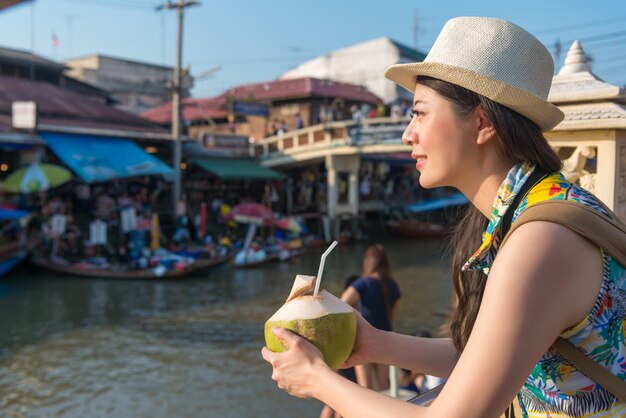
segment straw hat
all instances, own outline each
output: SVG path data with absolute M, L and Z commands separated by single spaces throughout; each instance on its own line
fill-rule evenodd
M 536 123 L 543 132 L 551 130 L 563 119 L 564 115 L 558 108 L 547 101 L 553 75 L 554 65 L 550 53 L 533 35 L 516 25 L 501 19 L 477 17 L 460 17 L 449 20 L 445 25 L 424 61 L 425 62 L 393 65 L 386 70 L 385 77 L 397 83 L 413 93 L 416 85 L 416 77 L 421 75 L 436 78 L 458 85 L 482 95 L 515 111 Z

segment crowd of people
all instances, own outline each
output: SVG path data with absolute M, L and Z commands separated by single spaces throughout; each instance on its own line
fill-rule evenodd
M 49 257 L 59 263 L 81 263 L 85 265 L 110 266 L 132 270 L 149 268 L 156 259 L 172 258 L 174 253 L 209 257 L 222 256 L 233 251 L 240 239 L 236 231 L 227 226 L 222 213 L 208 209 L 204 231 L 200 233 L 199 214 L 182 205 L 172 220 L 167 215 L 171 214 L 167 182 L 156 176 L 147 176 L 124 180 L 115 180 L 95 185 L 73 182 L 45 192 L 7 196 L 15 200 L 14 207 L 31 212 L 27 229 L 31 248 L 41 256 Z M 181 261 L 186 263 L 193 261 L 188 257 Z

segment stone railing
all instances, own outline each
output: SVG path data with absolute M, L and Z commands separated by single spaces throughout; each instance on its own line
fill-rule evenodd
M 292 154 L 301 151 L 345 145 L 359 145 L 400 141 L 402 132 L 409 121 L 408 117 L 393 118 L 386 117 L 382 118 L 363 119 L 360 123 L 353 121 L 339 121 L 315 125 L 291 132 L 264 138 L 251 144 L 250 149 L 250 156 L 261 158 L 270 158 L 274 155 Z

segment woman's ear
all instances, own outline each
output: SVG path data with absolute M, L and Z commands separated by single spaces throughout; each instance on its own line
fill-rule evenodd
M 485 144 L 489 141 L 496 136 L 496 131 L 492 121 L 487 115 L 482 104 L 479 104 L 475 110 L 475 115 L 477 126 L 477 136 L 476 140 L 479 145 Z

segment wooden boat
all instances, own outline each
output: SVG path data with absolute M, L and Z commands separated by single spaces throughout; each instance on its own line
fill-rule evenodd
M 1 237 L 0 252 L 0 278 L 6 274 L 18 264 L 25 259 L 29 251 L 27 242 L 25 229 L 19 223 L 20 219 L 30 216 L 28 212 L 12 209 L 0 208 L 0 221 L 9 222 L 14 222 L 17 229 L 17 237 Z
M 36 267 L 42 270 L 76 277 L 91 278 L 123 279 L 130 280 L 161 279 L 169 279 L 186 277 L 229 262 L 233 255 L 220 256 L 209 258 L 201 258 L 194 261 L 183 269 L 178 270 L 174 269 L 165 271 L 160 270 L 156 268 L 150 268 L 135 270 L 127 268 L 121 265 L 111 265 L 106 268 L 90 267 L 86 267 L 84 263 L 71 263 L 65 260 L 58 258 L 52 258 L 39 255 L 35 255 L 30 258 L 29 262 Z
M 451 231 L 451 227 L 447 224 L 416 220 L 390 220 L 386 222 L 386 224 L 389 231 L 397 235 L 408 238 L 437 238 L 446 236 Z
M 437 238 L 446 236 L 452 231 L 452 225 L 442 209 L 454 206 L 461 206 L 466 205 L 470 202 L 460 193 L 455 193 L 446 196 L 422 201 L 412 204 L 399 206 L 390 211 L 390 215 L 392 219 L 386 220 L 386 225 L 389 231 L 393 234 L 408 238 Z
M 28 253 L 27 249 L 17 243 L 12 243 L 5 245 L 0 248 L 0 278 L 6 274 L 24 259 Z
M 265 258 L 261 260 L 242 263 L 237 263 L 234 259 L 231 266 L 238 268 L 250 268 L 274 261 L 286 261 L 294 257 L 300 256 L 309 250 L 309 246 L 304 244 L 304 241 L 300 238 L 296 238 L 289 241 L 282 243 L 278 250 L 275 246 L 271 251 L 267 253 Z
M 281 259 L 279 252 L 274 252 L 267 254 L 265 258 L 261 260 L 257 260 L 243 263 L 235 263 L 234 260 L 231 263 L 232 266 L 238 268 L 252 268 L 270 262 L 277 261 Z

